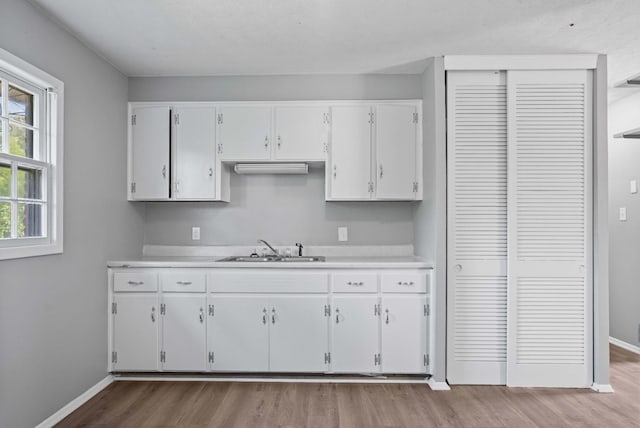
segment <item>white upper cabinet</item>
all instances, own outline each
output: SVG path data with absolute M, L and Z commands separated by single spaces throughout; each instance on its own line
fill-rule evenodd
M 329 162 L 326 168 L 326 199 L 331 201 L 350 200 L 421 200 L 422 196 L 420 183 L 422 154 L 420 141 L 421 135 L 419 124 L 420 113 L 419 105 L 414 102 L 379 103 L 369 105 L 333 106 L 331 113 L 331 138 Z
M 217 121 L 218 125 L 218 150 L 223 161 L 254 161 L 269 160 L 271 156 L 272 120 L 272 108 L 268 106 L 223 106 L 218 109 Z
M 216 198 L 216 176 L 215 123 L 215 107 L 180 107 L 174 110 L 174 121 L 175 137 L 174 152 L 175 163 L 173 195 L 175 199 L 199 200 Z
M 417 176 L 417 127 L 418 115 L 416 107 L 412 105 L 378 105 L 375 109 L 375 117 L 374 126 L 375 130 L 376 164 L 376 184 L 375 193 L 377 199 L 398 200 L 407 200 L 416 199 L 418 181 Z
M 328 200 L 370 200 L 372 196 L 371 161 L 371 119 L 372 113 L 370 105 L 346 106 L 332 107 L 331 118 L 331 149 L 330 164 L 326 165 Z
M 129 200 L 150 200 L 167 199 L 169 195 L 169 150 L 170 128 L 170 109 L 166 106 L 161 107 L 137 107 L 131 110 L 131 140 L 129 156 Z
M 328 107 L 298 106 L 279 106 L 274 109 L 275 125 L 275 134 L 274 159 L 286 161 L 321 161 L 325 159 L 328 142 L 328 133 L 329 111 Z

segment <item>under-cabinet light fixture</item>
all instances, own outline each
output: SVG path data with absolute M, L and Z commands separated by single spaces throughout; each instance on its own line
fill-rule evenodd
M 237 174 L 308 174 L 308 164 L 304 163 L 239 163 L 235 165 L 234 169 Z

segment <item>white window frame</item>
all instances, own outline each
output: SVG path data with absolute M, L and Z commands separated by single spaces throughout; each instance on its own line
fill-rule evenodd
M 4 153 L 0 153 L 0 160 L 11 162 L 14 166 L 22 163 L 32 166 L 40 167 L 46 175 L 42 189 L 43 197 L 46 201 L 42 215 L 45 219 L 43 226 L 45 237 L 8 239 L 0 240 L 0 260 L 13 259 L 63 253 L 63 125 L 64 83 L 56 78 L 10 53 L 0 48 L 0 72 L 14 78 L 17 85 L 22 81 L 31 86 L 41 89 L 43 93 L 42 98 L 38 100 L 45 107 L 39 109 L 40 114 L 38 126 L 43 130 L 39 144 L 44 154 L 40 160 L 33 160 L 11 155 Z M 8 93 L 3 93 L 2 97 L 8 97 Z

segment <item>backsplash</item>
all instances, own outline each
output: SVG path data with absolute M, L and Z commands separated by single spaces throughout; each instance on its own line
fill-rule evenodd
M 264 239 L 275 245 L 291 245 L 296 242 L 315 245 L 376 245 L 413 244 L 413 207 L 416 202 L 324 202 L 324 168 L 315 167 L 306 175 L 231 175 L 231 202 L 146 202 L 145 245 L 253 245 L 257 239 Z M 337 226 L 347 226 L 349 241 L 338 242 Z M 201 241 L 191 241 L 191 226 L 199 226 L 201 230 Z

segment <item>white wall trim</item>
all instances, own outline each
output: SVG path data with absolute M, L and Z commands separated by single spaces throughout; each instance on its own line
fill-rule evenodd
M 48 428 L 52 427 L 61 421 L 108 386 L 114 381 L 114 376 L 109 375 L 84 392 L 52 415 L 35 427 L 38 428 Z
M 564 55 L 450 55 L 444 57 L 444 65 L 446 70 L 542 70 L 565 69 L 595 69 L 597 65 L 598 54 L 566 54 Z
M 614 391 L 611 385 L 609 384 L 598 384 L 594 383 L 591 387 L 591 389 L 599 393 L 614 393 Z
M 446 381 L 444 382 L 439 382 L 432 378 L 429 378 L 427 382 L 427 383 L 433 391 L 450 391 L 451 389 L 449 385 Z
M 640 347 L 631 344 L 616 338 L 610 336 L 609 339 L 609 343 L 610 343 L 617 346 L 634 353 L 639 354 L 640 354 Z

